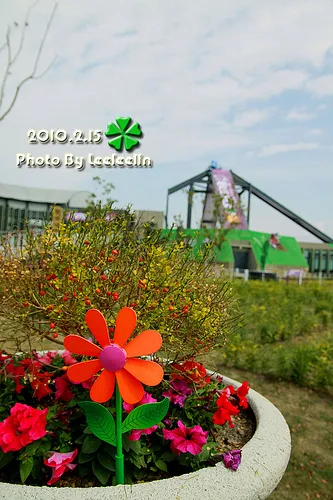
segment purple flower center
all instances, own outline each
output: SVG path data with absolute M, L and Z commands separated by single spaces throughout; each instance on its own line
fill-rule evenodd
M 117 371 L 124 367 L 126 360 L 126 351 L 116 344 L 114 344 L 104 348 L 100 355 L 100 361 L 103 367 L 104 368 L 109 371 Z

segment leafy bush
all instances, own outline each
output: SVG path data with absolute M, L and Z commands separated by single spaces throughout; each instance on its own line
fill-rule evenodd
M 22 247 L 12 249 L 8 241 L 4 243 L 3 257 L 0 261 L 0 293 L 3 298 L 0 313 L 6 322 L 6 338 L 17 342 L 19 349 L 23 340 L 32 343 L 44 337 L 61 345 L 64 336 L 71 333 L 89 336 L 86 326 L 82 324 L 82 319 L 89 308 L 99 309 L 105 316 L 109 325 L 113 325 L 118 311 L 126 305 L 136 310 L 140 329 L 157 329 L 163 337 L 164 355 L 171 359 L 188 358 L 199 352 L 207 352 L 210 348 L 224 345 L 226 336 L 234 320 L 233 300 L 229 283 L 213 281 L 210 285 L 207 280 L 212 274 L 209 251 L 203 252 L 194 259 L 193 250 L 181 241 L 161 239 L 159 231 L 152 230 L 149 224 L 134 223 L 131 211 L 127 210 L 119 214 L 110 222 L 108 215 L 113 210 L 111 206 L 105 208 L 93 207 L 87 215 L 86 221 L 62 223 L 57 233 L 47 226 L 41 234 L 26 233 Z
M 302 385 L 329 390 L 333 389 L 333 359 L 332 310 L 333 288 L 328 286 L 320 287 L 315 283 L 302 286 L 289 284 L 258 282 L 234 282 L 233 287 L 239 298 L 240 310 L 243 314 L 243 326 L 229 336 L 227 345 L 221 355 L 224 364 L 245 369 L 290 381 Z

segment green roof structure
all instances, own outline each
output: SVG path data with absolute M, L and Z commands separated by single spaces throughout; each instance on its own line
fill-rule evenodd
M 268 243 L 270 237 L 270 233 L 265 233 L 243 229 L 233 229 L 226 232 L 225 239 L 220 248 L 216 247 L 215 251 L 217 263 L 230 263 L 234 262 L 234 257 L 232 247 L 232 242 L 235 241 L 239 242 L 243 241 L 250 245 L 257 263 L 260 268 L 268 265 L 273 266 L 303 268 L 307 268 L 308 264 L 298 243 L 295 238 L 284 236 L 278 237 L 284 250 L 272 248 Z M 209 237 L 213 240 L 214 234 L 214 229 L 183 229 L 181 232 L 183 236 L 193 239 L 198 243 L 193 246 L 195 254 L 201 247 L 205 240 Z M 162 236 L 168 236 L 173 239 L 177 237 L 178 230 L 162 229 Z

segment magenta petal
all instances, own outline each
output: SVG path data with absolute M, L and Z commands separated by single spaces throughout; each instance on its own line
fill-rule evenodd
M 235 471 L 237 470 L 241 462 L 241 450 L 234 450 L 232 451 L 227 453 L 223 455 L 223 457 L 224 463 L 226 468 L 230 468 Z
M 198 444 L 192 441 L 188 441 L 187 444 L 187 451 L 193 455 L 200 454 L 202 451 L 202 447 Z

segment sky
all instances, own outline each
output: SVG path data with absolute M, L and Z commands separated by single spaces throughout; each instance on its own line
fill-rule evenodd
M 28 81 L 22 88 L 13 109 L 0 124 L 0 183 L 81 191 L 94 190 L 93 176 L 98 175 L 115 186 L 113 194 L 120 207 L 130 203 L 135 209 L 165 211 L 167 189 L 205 170 L 214 159 L 220 167 L 233 171 L 327 234 L 333 236 L 332 200 L 333 174 L 332 158 L 333 92 L 333 0 L 196 0 L 158 2 L 151 0 L 116 2 L 112 0 L 60 0 L 40 60 L 38 75 L 54 60 L 49 70 L 39 79 Z M 20 153 L 35 156 L 63 156 L 67 153 L 85 157 L 92 154 L 104 157 L 114 153 L 105 139 L 101 145 L 29 144 L 27 134 L 30 129 L 64 129 L 71 135 L 76 130 L 104 130 L 118 116 L 128 116 L 141 125 L 144 135 L 139 152 L 153 159 L 154 165 L 148 169 L 87 168 L 80 170 L 63 167 L 57 169 L 16 167 L 16 155 Z M 49 17 L 54 5 L 53 1 L 41 0 L 34 4 L 28 23 L 24 46 L 7 82 L 1 111 L 8 107 L 20 80 L 30 74 Z M 257 199 L 251 199 L 250 229 L 293 236 L 302 241 L 317 241 L 314 237 Z M 11 26 L 11 46 L 14 54 L 29 3 L 25 0 L 2 0 L 0 7 L 0 48 L 5 41 L 7 25 Z M 170 196 L 169 223 L 179 214 L 186 220 L 186 193 L 180 192 Z M 203 200 L 197 195 L 193 211 L 193 226 L 199 226 Z M 7 54 L 4 49 L 0 54 L 0 71 L 5 72 Z

